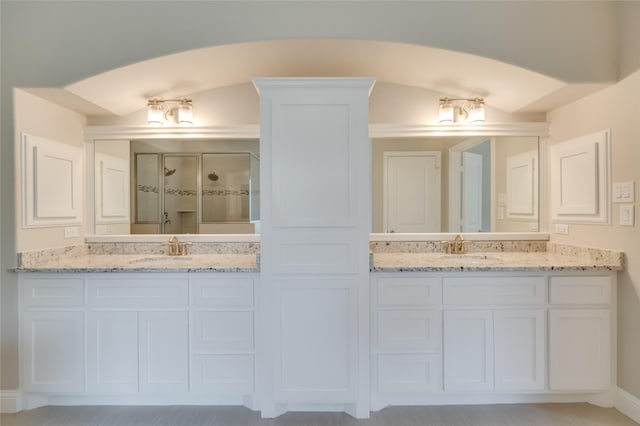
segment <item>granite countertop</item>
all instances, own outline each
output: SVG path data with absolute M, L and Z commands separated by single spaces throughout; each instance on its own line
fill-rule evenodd
M 427 272 L 498 271 L 618 271 L 624 269 L 624 256 L 623 252 L 545 242 L 474 242 L 466 247 L 469 253 L 460 255 L 444 254 L 440 243 L 371 243 L 370 270 L 374 272 Z M 193 244 L 189 255 L 183 256 L 168 256 L 161 244 L 98 244 L 74 246 L 30 252 L 19 253 L 16 270 L 20 272 L 59 272 L 63 273 L 108 272 L 260 272 L 259 246 L 254 244 L 221 243 L 217 244 Z
M 459 255 L 435 253 L 386 252 L 372 253 L 371 258 L 371 272 L 431 272 L 494 271 L 498 272 L 509 271 L 618 271 L 624 269 L 623 254 L 608 256 L 586 256 L 552 251 L 550 252 L 475 252 Z
M 16 270 L 20 272 L 58 272 L 62 273 L 103 272 L 259 272 L 259 263 L 257 254 L 217 253 L 215 254 L 196 254 L 184 256 L 171 256 L 160 254 L 127 254 L 123 255 L 103 254 L 86 254 L 78 256 L 68 256 L 20 266 Z

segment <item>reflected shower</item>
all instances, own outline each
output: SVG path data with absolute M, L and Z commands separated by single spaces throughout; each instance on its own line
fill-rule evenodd
M 173 175 L 176 171 L 176 169 L 173 169 L 171 170 L 166 167 L 164 167 L 164 176 L 167 177 Z

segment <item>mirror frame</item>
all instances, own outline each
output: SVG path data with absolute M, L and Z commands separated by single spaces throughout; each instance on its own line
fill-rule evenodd
M 86 171 L 87 194 L 85 210 L 86 240 L 94 242 L 104 241 L 117 242 L 164 241 L 166 235 L 95 235 L 95 162 L 94 149 L 96 140 L 168 139 L 177 138 L 184 140 L 237 139 L 259 139 L 260 133 L 259 123 L 250 125 L 191 127 L 106 126 L 86 126 L 85 131 L 86 153 L 87 164 Z M 549 124 L 545 122 L 516 122 L 512 123 L 486 123 L 479 125 L 453 124 L 443 125 L 369 123 L 369 138 L 373 139 L 390 138 L 451 137 L 500 136 L 533 136 L 539 138 L 539 171 L 544 170 L 546 145 L 549 134 Z M 541 171 L 538 175 L 539 183 L 539 196 L 538 211 L 539 231 L 528 233 L 505 233 L 495 232 L 476 234 L 481 239 L 495 238 L 496 234 L 501 239 L 542 239 L 547 229 L 544 218 L 544 186 L 541 181 L 544 175 Z M 233 235 L 223 234 L 200 234 L 188 236 L 191 241 L 260 241 L 260 234 Z M 381 241 L 394 240 L 400 238 L 419 238 L 423 241 L 427 240 L 440 240 L 452 233 L 436 233 L 432 234 L 393 234 L 372 234 L 372 240 Z

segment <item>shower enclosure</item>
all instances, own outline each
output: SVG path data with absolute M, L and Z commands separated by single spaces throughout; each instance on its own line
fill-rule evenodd
M 242 224 L 256 223 L 259 219 L 259 160 L 254 154 L 247 152 L 235 152 L 231 153 L 136 153 L 135 158 L 135 201 L 135 224 L 132 228 L 132 233 L 188 234 L 225 232 L 232 233 L 243 232 L 238 230 Z

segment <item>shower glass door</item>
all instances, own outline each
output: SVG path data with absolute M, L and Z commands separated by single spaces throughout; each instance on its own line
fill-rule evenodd
M 199 172 L 199 157 L 195 155 L 165 154 L 163 158 L 163 210 L 161 220 L 163 234 L 198 234 L 198 202 L 199 184 L 198 180 Z

